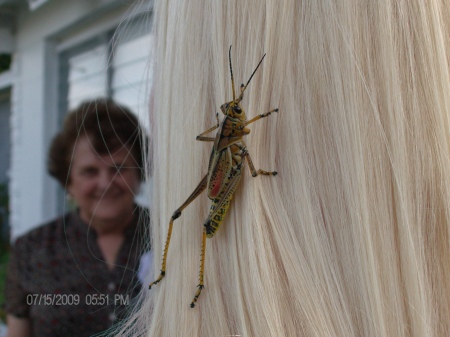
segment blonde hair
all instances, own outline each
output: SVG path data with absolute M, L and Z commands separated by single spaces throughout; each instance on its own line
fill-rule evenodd
M 450 334 L 450 267 L 449 258 L 450 144 L 449 5 L 437 0 L 423 1 L 324 1 L 235 0 L 225 1 L 164 1 L 156 1 L 156 51 L 153 116 L 154 160 L 153 235 L 154 275 L 158 275 L 161 255 L 171 214 L 186 199 L 207 171 L 211 143 L 195 142 L 195 136 L 215 124 L 215 114 L 221 104 L 232 99 L 228 52 L 231 44 L 235 84 L 246 82 L 263 54 L 267 56 L 246 91 L 242 104 L 249 118 L 278 107 L 280 112 L 250 125 L 251 133 L 244 138 L 256 168 L 278 171 L 278 177 L 252 177 L 247 167 L 221 228 L 213 238 L 207 240 L 204 289 L 195 309 L 188 308 L 197 287 L 203 226 L 210 204 L 205 193 L 196 199 L 175 222 L 164 280 L 150 290 L 143 288 L 141 306 L 119 334 L 138 336 L 377 336 L 442 336 Z

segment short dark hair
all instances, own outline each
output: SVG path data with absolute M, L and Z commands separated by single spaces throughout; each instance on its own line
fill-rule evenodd
M 137 118 L 130 110 L 110 99 L 96 99 L 81 103 L 77 108 L 68 113 L 64 121 L 62 130 L 52 139 L 48 157 L 48 171 L 50 175 L 57 179 L 63 187 L 70 182 L 70 167 L 74 146 L 78 138 L 87 136 L 98 154 L 104 155 L 114 151 L 125 145 L 129 149 L 138 169 L 141 171 L 140 178 L 143 181 L 145 177 L 144 158 L 144 153 L 147 149 L 147 139 Z

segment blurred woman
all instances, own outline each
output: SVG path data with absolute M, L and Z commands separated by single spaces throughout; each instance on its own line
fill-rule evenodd
M 148 226 L 148 211 L 135 204 L 134 199 L 144 177 L 144 144 L 141 138 L 142 130 L 137 119 L 128 109 L 109 100 L 94 100 L 82 104 L 66 117 L 63 128 L 53 139 L 49 154 L 48 171 L 65 189 L 68 196 L 77 206 L 76 210 L 37 228 L 17 239 L 11 254 L 6 285 L 6 306 L 8 325 L 8 336 L 90 336 L 111 326 L 127 309 L 140 287 L 135 275 L 143 249 L 141 240 L 143 232 Z

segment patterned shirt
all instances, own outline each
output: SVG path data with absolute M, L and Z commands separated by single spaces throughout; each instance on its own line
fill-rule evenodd
M 122 318 L 130 308 L 141 286 L 137 278 L 140 257 L 143 252 L 143 233 L 148 227 L 148 210 L 137 207 L 132 224 L 125 229 L 125 239 L 119 251 L 114 269 L 109 269 L 98 245 L 96 232 L 81 220 L 77 212 L 73 212 L 40 227 L 17 239 L 11 252 L 6 285 L 6 312 L 19 318 L 29 318 L 33 337 L 50 336 L 75 337 L 90 336 L 95 333 L 103 331 Z

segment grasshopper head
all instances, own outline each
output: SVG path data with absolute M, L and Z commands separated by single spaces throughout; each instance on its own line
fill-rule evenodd
M 246 115 L 244 110 L 236 100 L 234 101 L 228 102 L 223 104 L 220 108 L 224 115 L 244 121 L 246 120 Z

